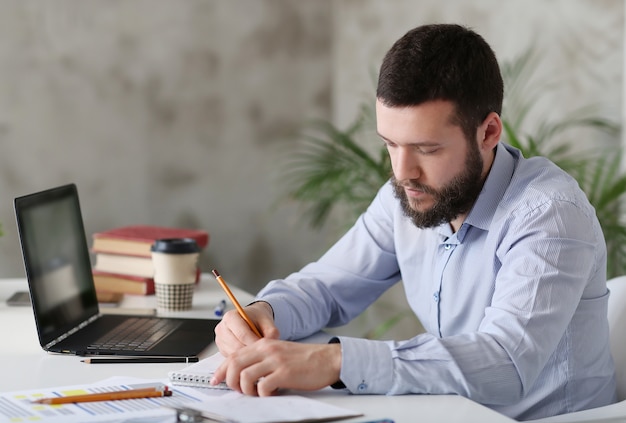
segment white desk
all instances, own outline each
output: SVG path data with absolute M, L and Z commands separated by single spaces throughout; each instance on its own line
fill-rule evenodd
M 157 379 L 165 378 L 168 371 L 182 369 L 187 364 L 104 364 L 90 365 L 82 363 L 80 357 L 48 354 L 42 350 L 38 342 L 31 307 L 8 307 L 5 302 L 12 293 L 19 290 L 28 290 L 24 279 L 2 279 L 0 283 L 0 380 L 0 392 L 14 391 L 61 386 L 93 383 L 114 376 L 124 376 Z M 363 417 L 342 421 L 349 422 L 363 422 L 381 418 L 392 418 L 397 423 L 432 422 L 466 422 L 494 423 L 515 421 L 460 396 L 425 396 L 418 395 L 396 396 L 373 396 L 347 395 L 342 391 L 323 390 L 305 394 L 313 398 L 365 413 Z M 218 284 L 209 275 L 204 275 L 195 292 L 193 310 L 168 314 L 184 317 L 199 317 L 212 316 L 215 305 L 225 297 Z M 155 307 L 155 297 L 128 296 L 122 304 L 125 308 Z M 233 287 L 233 292 L 243 304 L 253 299 L 251 295 Z M 217 350 L 212 345 L 201 356 L 208 356 Z

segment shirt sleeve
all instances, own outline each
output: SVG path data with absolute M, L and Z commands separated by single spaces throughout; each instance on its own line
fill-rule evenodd
M 509 216 L 510 226 L 504 228 L 502 241 L 496 259 L 502 264 L 495 282 L 492 302 L 485 310 L 484 318 L 476 331 L 441 338 L 427 333 L 402 342 L 369 340 L 339 337 L 342 348 L 341 380 L 351 393 L 374 394 L 459 394 L 484 404 L 499 405 L 512 404 L 524 397 L 537 383 L 543 383 L 541 375 L 547 364 L 567 366 L 568 357 L 555 357 L 556 350 L 576 354 L 569 348 L 557 349 L 559 343 L 567 343 L 586 329 L 584 320 L 607 314 L 605 308 L 607 292 L 599 286 L 586 287 L 593 273 L 603 271 L 596 266 L 602 262 L 595 254 L 603 254 L 602 243 L 587 212 L 569 203 L 557 201 L 546 203 L 523 214 Z M 585 345 L 593 355 L 607 345 Z
M 280 332 L 281 339 L 299 339 L 310 335 L 324 328 L 344 325 L 362 312 L 390 287 L 400 280 L 400 272 L 396 257 L 393 236 L 393 220 L 390 208 L 392 196 L 390 184 L 386 184 L 379 192 L 364 214 L 360 216 L 354 226 L 317 261 L 306 266 L 298 272 L 290 275 L 286 279 L 272 281 L 257 295 L 257 299 L 261 299 L 270 303 L 274 311 L 276 325 Z
M 567 367 L 572 355 L 585 354 L 584 362 L 592 362 L 589 357 L 603 357 L 605 333 L 593 334 L 594 330 L 604 327 L 598 319 L 606 315 L 606 286 L 600 283 L 589 284 L 589 280 L 602 281 L 603 245 L 602 233 L 589 208 L 580 207 L 570 201 L 551 198 L 538 204 L 518 205 L 494 218 L 503 220 L 491 224 L 489 236 L 498 238 L 496 252 L 489 251 L 482 263 L 471 263 L 472 266 L 492 266 L 497 270 L 493 279 L 472 281 L 490 286 L 492 294 L 486 305 L 478 304 L 466 288 L 460 313 L 478 313 L 482 317 L 475 328 L 441 336 L 437 333 L 424 333 L 404 341 L 384 341 L 339 337 L 342 350 L 341 380 L 350 392 L 366 394 L 459 394 L 487 405 L 514 405 L 530 393 L 543 395 L 565 385 L 571 376 Z M 345 324 L 360 313 L 401 277 L 394 240 L 394 221 L 398 216 L 387 204 L 394 203 L 390 186 L 386 185 L 354 227 L 318 261 L 283 280 L 273 281 L 259 294 L 259 298 L 269 302 L 275 311 L 275 321 L 283 339 L 298 339 L 312 334 L 326 327 Z M 588 341 L 583 352 L 567 345 L 574 339 Z M 546 383 L 546 391 L 536 388 Z M 419 280 L 403 282 L 420 284 Z M 555 374 L 563 380 L 552 380 Z M 555 373 L 557 366 L 565 366 Z

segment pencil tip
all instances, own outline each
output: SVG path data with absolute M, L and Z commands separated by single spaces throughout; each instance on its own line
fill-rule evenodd
M 217 269 L 213 269 L 212 272 L 213 274 L 216 278 L 220 276 L 219 271 L 218 273 Z

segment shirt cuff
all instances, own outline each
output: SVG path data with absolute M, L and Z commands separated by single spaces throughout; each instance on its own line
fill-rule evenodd
M 345 386 L 352 394 L 385 394 L 390 391 L 393 381 L 393 360 L 390 347 L 385 341 L 379 341 L 345 337 L 334 337 L 329 343 L 341 343 L 342 361 L 340 375 L 340 380 L 331 386 L 335 388 Z
M 346 388 L 345 384 L 340 380 L 339 380 L 329 386 L 334 389 L 342 389 Z M 336 337 L 334 337 L 329 340 L 328 344 L 340 343 L 340 340 Z

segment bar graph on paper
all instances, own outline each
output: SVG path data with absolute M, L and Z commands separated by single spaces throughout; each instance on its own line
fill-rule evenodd
M 54 405 L 50 405 L 33 403 L 34 400 L 51 397 L 104 392 L 136 388 L 134 385 L 118 384 L 119 385 L 66 387 L 46 390 L 34 390 L 0 394 L 0 422 L 16 423 L 27 422 L 31 423 L 40 421 L 66 423 L 93 421 L 97 422 L 110 421 L 114 419 L 120 419 L 173 416 L 174 414 L 173 408 L 186 404 L 201 401 L 191 390 L 173 389 L 174 394 L 170 397 L 161 397 L 134 399 L 118 401 L 109 401 Z

